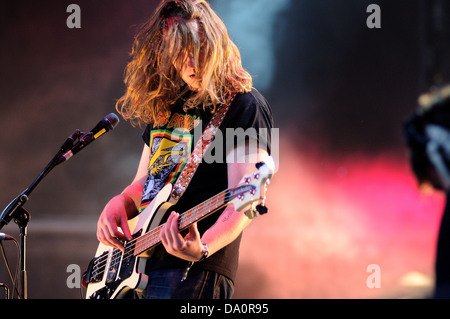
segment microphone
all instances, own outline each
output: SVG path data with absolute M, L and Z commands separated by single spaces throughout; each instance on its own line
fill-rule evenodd
M 89 132 L 84 134 L 80 137 L 78 142 L 72 147 L 72 149 L 63 154 L 58 160 L 57 164 L 61 164 L 69 159 L 74 155 L 80 151 L 86 146 L 104 134 L 110 131 L 116 127 L 119 122 L 119 119 L 115 113 L 111 113 L 106 116 Z
M 0 232 L 0 241 L 3 240 L 13 240 L 15 239 L 11 236 L 7 234 L 3 233 Z

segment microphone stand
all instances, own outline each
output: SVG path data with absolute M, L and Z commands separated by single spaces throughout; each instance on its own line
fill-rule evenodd
M 19 279 L 18 277 L 19 289 L 18 287 L 19 294 L 19 298 L 23 299 L 27 299 L 27 281 L 26 258 L 26 244 L 27 228 L 30 217 L 29 212 L 23 208 L 23 207 L 28 200 L 31 193 L 42 180 L 51 170 L 59 164 L 62 163 L 61 158 L 66 152 L 73 148 L 75 141 L 83 134 L 77 128 L 61 147 L 57 153 L 40 174 L 28 188 L 19 195 L 5 208 L 0 216 L 0 230 L 13 219 L 19 227 L 20 244 Z

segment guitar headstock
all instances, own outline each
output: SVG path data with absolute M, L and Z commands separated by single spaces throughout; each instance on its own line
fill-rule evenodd
M 229 202 L 234 204 L 235 210 L 239 211 L 246 209 L 245 213 L 247 217 L 251 219 L 267 213 L 268 209 L 265 205 L 266 194 L 267 188 L 274 173 L 275 167 L 273 159 L 269 156 L 262 162 L 260 162 L 255 165 L 257 170 L 250 174 L 243 177 L 240 182 L 239 185 L 234 188 L 228 190 Z

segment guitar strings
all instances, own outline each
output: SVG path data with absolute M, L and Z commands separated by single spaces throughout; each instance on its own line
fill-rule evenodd
M 192 218 L 192 214 L 201 207 L 208 203 L 209 209 L 206 213 L 201 213 L 200 218 L 220 208 L 229 202 L 231 197 L 231 191 L 237 189 L 243 185 L 240 185 L 235 187 L 224 190 L 213 197 L 192 208 L 181 215 L 179 223 L 183 224 L 188 218 Z M 136 250 L 136 245 L 138 239 L 143 240 L 148 242 L 151 239 L 159 238 L 160 231 L 163 225 L 158 226 L 145 234 L 125 243 L 125 251 L 123 252 L 118 249 L 113 249 L 112 252 L 110 266 L 114 266 L 115 269 L 118 262 L 129 257 L 131 252 L 133 255 Z M 109 255 L 110 254 L 104 254 L 98 257 L 94 262 L 91 272 L 96 273 L 96 276 L 103 275 L 106 270 L 106 265 Z M 217 203 L 220 198 L 223 194 L 227 194 L 223 198 L 223 202 L 219 206 Z M 211 203 L 215 200 L 216 202 L 216 207 L 211 210 Z M 146 250 L 150 248 L 152 246 L 148 246 Z M 103 268 L 99 272 L 98 268 Z M 158 241 L 152 245 L 159 243 Z M 199 218 L 195 219 L 199 221 Z
M 223 196 L 223 203 L 221 197 L 227 191 L 223 191 L 209 200 L 205 201 L 191 209 L 180 215 L 180 225 L 183 225 L 184 221 L 190 223 L 193 216 L 198 220 L 198 216 L 202 217 L 206 214 L 210 213 L 212 208 L 213 211 L 218 209 L 230 200 L 225 200 L 225 196 Z M 144 251 L 151 247 L 159 242 L 159 235 L 163 225 L 160 225 L 149 232 L 137 238 L 133 241 L 126 243 L 131 245 L 130 249 L 125 249 L 123 258 L 128 258 L 131 253 L 135 253 L 137 249 L 134 241 L 142 241 L 138 244 L 146 244 L 147 247 Z M 203 207 L 200 216 L 197 211 L 201 207 Z M 215 206 L 211 207 L 211 206 L 215 200 Z M 204 209 L 206 206 L 208 209 L 205 213 Z M 137 255 L 143 251 L 139 251 L 135 254 Z M 148 244 L 153 242 L 152 246 Z M 219 200 L 221 201 L 219 205 Z M 207 205 L 204 204 L 207 203 Z
M 138 239 L 142 239 L 144 237 L 148 237 L 152 232 L 151 238 L 155 239 L 155 232 L 159 234 L 161 229 L 163 225 L 160 225 L 149 232 L 128 242 L 125 243 L 125 251 L 123 252 L 118 249 L 113 249 L 112 252 L 110 264 L 115 267 L 118 261 L 125 259 L 130 257 L 130 253 L 134 253 L 136 249 L 135 243 L 136 243 Z M 218 200 L 222 194 L 227 193 L 224 197 L 224 202 L 215 208 L 215 210 L 226 204 L 230 201 L 230 191 L 237 189 L 241 186 L 236 187 L 227 189 L 219 193 L 212 198 L 205 201 L 191 209 L 187 211 L 180 216 L 181 220 L 179 221 L 183 223 L 183 219 L 190 218 L 192 213 L 197 209 L 209 201 L 208 206 L 215 200 L 213 199 Z M 107 254 L 99 257 L 94 261 L 93 272 L 98 272 L 95 276 L 102 275 L 106 270 L 106 265 L 109 255 Z M 99 268 L 103 268 L 102 270 L 98 271 Z M 206 212 L 209 213 L 210 211 Z M 204 214 L 200 215 L 203 216 Z
M 148 237 L 152 233 L 149 239 L 154 239 L 156 235 L 159 240 L 159 234 L 161 229 L 163 225 L 160 225 L 144 235 L 125 243 L 125 253 L 118 249 L 113 249 L 110 262 L 111 266 L 116 266 L 118 261 L 128 258 L 130 254 L 134 253 L 136 247 L 135 244 L 138 239 L 142 239 L 144 237 Z M 109 256 L 108 255 L 101 256 L 94 262 L 93 271 L 97 272 L 96 276 L 97 275 L 102 275 L 106 271 L 106 267 L 107 260 Z M 179 221 L 182 222 L 188 218 L 191 218 L 192 213 L 197 209 L 209 201 L 209 206 L 214 200 L 218 200 L 222 194 L 226 193 L 229 190 L 225 190 L 218 194 L 212 198 L 200 204 L 186 212 L 179 217 L 183 218 Z M 224 195 L 224 203 L 214 209 L 218 209 L 221 206 L 229 201 Z M 100 271 L 98 271 L 99 268 L 104 268 Z
M 133 239 L 125 243 L 125 250 L 123 253 L 120 249 L 114 248 L 112 251 L 110 265 L 115 267 L 118 261 L 128 258 L 135 250 L 135 245 L 138 239 L 142 239 L 144 237 L 148 237 L 152 233 L 151 237 L 154 237 L 154 232 L 159 234 L 163 225 L 159 225 L 159 226 L 153 229 L 149 232 L 139 237 Z M 212 198 L 205 201 L 191 209 L 180 215 L 180 223 L 191 215 L 196 209 L 208 202 L 212 203 L 211 202 L 218 199 L 221 195 L 226 193 L 223 204 L 215 208 L 216 209 L 229 202 L 231 197 L 230 191 L 239 187 L 227 189 L 219 193 Z M 91 272 L 95 274 L 95 276 L 103 275 L 106 270 L 106 264 L 108 260 L 109 254 L 104 254 L 106 255 L 99 256 L 94 262 Z

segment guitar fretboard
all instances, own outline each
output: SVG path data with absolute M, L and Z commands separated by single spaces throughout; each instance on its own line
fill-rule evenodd
M 226 204 L 225 195 L 226 197 L 226 191 L 220 193 L 204 202 L 192 208 L 184 213 L 180 215 L 179 224 L 179 229 L 182 230 L 188 227 L 192 224 L 206 217 L 214 212 Z M 157 227 L 137 238 L 135 243 L 133 255 L 136 256 L 155 246 L 160 243 L 160 234 L 161 230 L 164 225 L 161 225 Z

